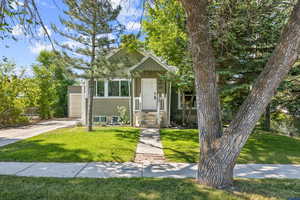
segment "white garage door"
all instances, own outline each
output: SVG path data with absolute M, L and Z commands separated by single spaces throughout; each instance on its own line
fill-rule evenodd
M 70 93 L 69 96 L 69 117 L 81 117 L 81 94 L 74 94 Z

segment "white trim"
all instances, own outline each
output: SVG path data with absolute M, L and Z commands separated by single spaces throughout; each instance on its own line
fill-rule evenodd
M 94 97 L 94 99 L 130 99 L 130 95 L 129 97 L 125 96 L 126 97 L 114 96 L 109 96 L 107 97 Z
M 129 68 L 129 71 L 133 71 L 135 69 L 143 63 L 149 58 L 151 57 L 148 56 L 144 56 L 146 57 L 142 58 L 142 60 L 135 65 Z
M 120 81 L 118 82 L 124 81 L 128 81 L 128 87 L 130 91 L 130 81 L 131 81 L 130 79 L 122 78 L 117 78 L 115 79 L 97 79 L 95 80 L 96 84 L 95 85 L 96 93 L 93 97 L 95 98 L 93 99 L 108 99 L 113 98 L 111 99 L 116 98 L 123 98 L 125 99 L 130 98 L 131 95 L 130 92 L 129 90 L 129 96 L 110 96 L 108 95 L 109 81 Z M 98 88 L 98 81 L 104 81 L 104 96 L 97 96 Z M 121 94 L 121 85 L 119 82 L 119 94 Z
M 146 57 L 150 57 L 151 58 L 159 64 L 168 71 L 170 71 L 170 68 L 167 66 L 169 65 L 167 65 L 161 61 L 158 57 L 154 55 L 150 52 L 143 51 L 141 50 L 137 50 L 137 51 Z
M 106 80 L 104 80 L 104 97 L 108 97 L 108 81 Z
M 172 92 L 172 82 L 169 82 L 169 90 L 168 94 L 169 92 L 168 97 L 169 95 L 168 100 L 168 125 L 170 125 L 171 119 L 170 120 L 171 116 L 171 106 Z

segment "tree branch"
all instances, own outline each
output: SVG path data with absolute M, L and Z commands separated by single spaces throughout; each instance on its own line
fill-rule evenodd
M 298 0 L 296 5 L 295 5 L 291 16 L 289 21 L 284 30 L 279 43 L 275 49 L 272 56 L 269 59 L 264 69 L 256 81 L 254 85 L 252 90 L 243 104 L 240 108 L 237 114 L 234 119 L 230 124 L 227 130 L 226 129 L 226 134 L 243 134 L 247 135 L 251 133 L 257 122 L 265 110 L 271 99 L 274 95 L 279 85 L 284 78 L 296 62 L 298 58 L 300 46 L 300 0 Z

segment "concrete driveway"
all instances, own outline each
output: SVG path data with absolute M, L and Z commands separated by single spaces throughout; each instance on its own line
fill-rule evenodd
M 0 147 L 3 146 L 16 142 L 20 140 L 32 137 L 55 129 L 67 127 L 75 125 L 78 121 L 77 119 L 56 119 L 54 120 L 45 121 L 32 125 L 30 125 L 21 127 L 4 129 L 0 129 Z

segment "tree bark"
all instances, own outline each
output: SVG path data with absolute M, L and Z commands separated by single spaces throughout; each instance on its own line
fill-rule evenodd
M 263 126 L 264 130 L 269 131 L 271 130 L 271 106 L 269 103 L 268 106 L 266 108 L 264 116 L 264 122 Z
M 180 92 L 181 94 L 180 95 L 182 107 L 182 126 L 185 127 L 186 127 L 186 105 L 185 98 L 185 94 L 181 89 Z
M 187 114 L 187 120 L 188 128 L 192 128 L 192 125 L 193 121 L 191 120 L 190 119 L 192 113 L 193 107 L 194 106 L 193 103 L 195 99 L 195 95 L 193 92 L 191 99 L 191 103 L 190 101 L 189 108 Z
M 300 0 L 296 3 L 289 21 L 283 32 L 282 36 L 278 44 L 263 71 L 254 84 L 253 88 L 226 131 L 222 133 L 218 92 L 217 93 L 216 73 L 215 69 L 216 63 L 208 31 L 209 30 L 207 9 L 208 5 L 208 0 L 181 0 L 183 6 L 187 15 L 187 25 L 190 41 L 190 50 L 192 54 L 193 62 L 193 68 L 195 72 L 195 79 L 196 87 L 198 123 L 201 147 L 200 148 L 200 158 L 198 174 L 198 182 L 204 184 L 218 188 L 226 187 L 232 184 L 233 180 L 233 169 L 239 154 L 256 124 L 266 108 L 280 83 L 284 78 L 297 60 L 300 43 Z
M 92 76 L 89 81 L 88 86 L 89 95 L 88 102 L 88 119 L 87 122 L 88 120 L 87 128 L 88 126 L 88 131 L 92 131 L 93 119 L 93 105 L 94 89 L 94 80 L 93 76 Z
M 92 46 L 91 56 L 90 67 L 91 71 L 90 69 L 89 93 L 88 106 L 88 130 L 89 132 L 92 131 L 93 125 L 93 114 L 94 90 L 94 75 L 95 69 L 94 63 L 96 56 L 96 37 L 97 33 L 96 32 L 97 28 L 96 25 L 97 11 L 94 11 L 93 16 L 93 31 L 91 40 Z

